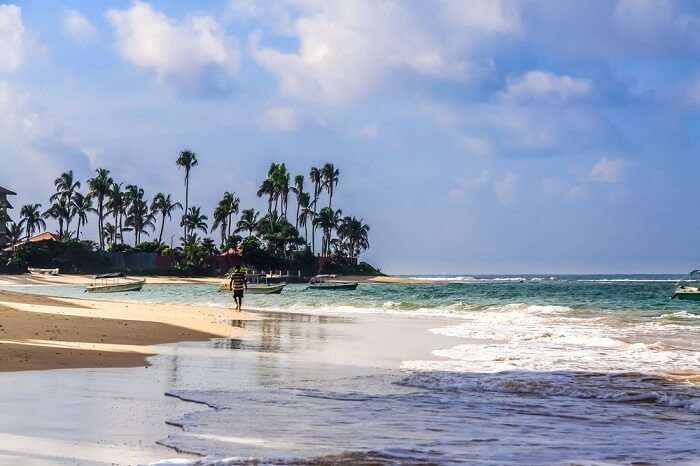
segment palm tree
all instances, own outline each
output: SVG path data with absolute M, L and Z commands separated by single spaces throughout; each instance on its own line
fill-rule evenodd
M 113 182 L 110 187 L 108 194 L 108 200 L 106 204 L 109 213 L 113 214 L 114 220 L 114 229 L 111 238 L 111 244 L 116 244 L 117 236 L 121 239 L 123 236 L 121 231 L 123 226 L 123 218 L 126 214 L 127 207 L 127 195 L 121 188 L 122 184 L 120 183 Z
M 206 254 L 208 256 L 212 256 L 218 253 L 216 246 L 214 242 L 211 238 L 205 238 L 201 241 L 200 245 L 203 250 Z
M 323 185 L 329 194 L 329 205 L 328 207 L 332 209 L 332 200 L 334 192 L 335 187 L 337 187 L 339 179 L 339 170 L 335 168 L 332 163 L 326 163 L 323 167 L 321 171 L 323 181 Z
M 104 231 L 103 232 L 107 242 L 110 246 L 116 244 L 117 239 L 122 240 L 120 230 L 116 225 L 112 225 L 111 223 L 107 222 L 104 227 Z
M 223 249 L 226 242 L 227 233 L 229 224 L 229 215 L 227 207 L 222 199 L 219 204 L 214 211 L 213 216 L 214 221 L 211 228 L 211 232 L 214 232 L 217 228 L 221 227 L 221 244 Z
M 332 231 L 338 227 L 342 213 L 341 210 L 334 211 L 331 207 L 324 207 L 313 220 L 313 224 L 319 227 L 323 230 L 322 255 L 327 256 L 330 252 L 330 248 Z
M 294 179 L 294 185 L 290 190 L 295 193 L 297 198 L 296 223 L 296 228 L 299 229 L 299 219 L 300 211 L 301 207 L 300 196 L 304 194 L 304 175 L 297 175 Z
M 131 201 L 126 224 L 133 228 L 135 239 L 135 246 L 140 244 L 142 234 L 148 236 L 148 232 L 144 231 L 148 228 L 152 231 L 155 229 L 154 216 L 151 212 L 147 203 L 143 199 L 142 190 L 139 190 L 139 194 L 142 194 Z
M 104 250 L 104 215 L 105 199 L 108 194 L 113 181 L 109 174 L 109 170 L 103 169 L 96 169 L 96 176 L 88 180 L 89 191 L 89 195 L 93 198 L 97 200 L 98 228 L 100 249 Z
M 65 197 L 58 197 L 50 207 L 41 215 L 45 218 L 51 218 L 57 220 L 59 225 L 59 229 L 58 234 L 59 238 L 63 239 L 66 232 L 64 230 L 64 223 L 71 215 L 70 199 L 66 199 Z
M 309 176 L 311 181 L 314 185 L 313 212 L 313 217 L 315 218 L 317 214 L 318 199 L 321 192 L 322 186 L 322 176 L 321 169 L 313 166 L 310 170 Z M 314 223 L 312 226 L 312 250 L 315 255 L 315 236 L 316 226 Z
M 81 186 L 81 182 L 75 181 L 73 171 L 71 170 L 64 173 L 58 178 L 54 180 L 54 185 L 57 191 L 50 198 L 51 203 L 59 200 L 64 200 L 63 205 L 69 205 L 73 197 L 73 195 Z M 62 209 L 61 211 L 64 215 L 62 220 L 65 221 L 66 230 L 70 235 L 70 224 L 73 217 L 71 209 Z M 60 224 L 61 236 L 63 236 L 62 227 Z
M 362 219 L 346 216 L 341 220 L 337 230 L 338 235 L 342 242 L 347 245 L 349 256 L 352 259 L 359 257 L 360 252 L 369 248 L 368 234 L 370 230 L 369 225 L 365 224 Z
M 266 195 L 268 196 L 268 214 L 271 215 L 272 213 L 272 205 L 274 200 L 275 194 L 275 188 L 274 183 L 269 177 L 263 181 L 257 192 L 257 197 L 261 198 Z
M 177 166 L 185 169 L 185 185 L 186 191 L 184 216 L 189 212 L 189 189 L 190 173 L 193 167 L 197 166 L 198 162 L 196 154 L 194 152 L 187 150 L 183 150 L 179 155 L 176 161 Z M 183 221 L 182 224 L 184 228 L 184 238 L 186 239 L 188 236 L 187 223 Z
M 19 223 L 12 222 L 8 228 L 6 229 L 9 239 L 12 250 L 14 251 L 16 246 L 21 240 L 24 234 L 23 228 L 20 221 Z
M 234 233 L 238 233 L 244 231 L 248 231 L 248 236 L 251 236 L 256 229 L 257 228 L 259 212 L 256 212 L 255 209 L 247 209 L 242 211 L 241 218 L 237 223 L 237 227 Z
M 290 190 L 290 175 L 286 168 L 285 163 L 275 165 L 274 180 L 277 197 L 280 199 L 280 209 L 282 214 L 286 220 L 287 216 L 288 198 Z
M 310 193 L 303 193 L 298 196 L 298 202 L 301 209 L 298 216 L 298 226 L 303 226 L 305 233 L 305 240 L 308 248 L 308 229 L 307 225 L 310 218 L 313 222 L 314 215 L 314 211 L 311 207 Z
M 81 227 L 86 225 L 88 221 L 88 213 L 95 212 L 93 207 L 92 198 L 89 196 L 85 196 L 77 191 L 73 196 L 71 210 L 73 216 L 77 217 L 78 221 L 78 224 L 76 232 L 76 239 L 80 241 L 80 233 Z
M 162 193 L 158 193 L 154 198 L 151 205 L 151 210 L 154 215 L 158 214 L 161 215 L 161 224 L 158 242 L 162 245 L 162 239 L 166 217 L 171 220 L 172 214 L 176 209 L 182 209 L 182 205 L 178 202 L 172 202 L 170 194 L 166 195 Z
M 20 214 L 21 219 L 20 224 L 25 230 L 27 242 L 35 232 L 40 229 L 45 230 L 46 228 L 46 224 L 42 217 L 40 210 L 42 206 L 41 204 L 28 204 L 21 207 Z
M 199 230 L 206 234 L 208 233 L 208 227 L 207 223 L 208 217 L 201 213 L 201 209 L 198 207 L 193 207 L 189 209 L 188 213 L 183 216 L 183 222 L 188 231 L 194 231 Z
M 227 213 L 227 219 L 226 223 L 227 225 L 226 236 L 231 236 L 231 228 L 233 224 L 233 215 L 238 214 L 240 205 L 240 200 L 235 193 L 231 193 L 227 191 L 224 195 L 222 199 L 219 203 L 219 207 L 221 207 L 223 211 Z M 211 228 L 215 230 L 215 227 Z

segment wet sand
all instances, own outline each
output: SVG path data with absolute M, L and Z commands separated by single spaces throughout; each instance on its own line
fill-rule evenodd
M 99 301 L 57 298 L 4 291 L 0 291 L 0 371 L 16 371 L 73 368 L 135 367 L 147 365 L 146 358 L 158 353 L 157 345 L 187 341 L 204 341 L 218 337 L 242 337 L 243 329 L 230 326 L 230 319 L 247 320 L 256 318 L 248 313 L 235 313 L 231 310 L 200 306 L 187 306 Z

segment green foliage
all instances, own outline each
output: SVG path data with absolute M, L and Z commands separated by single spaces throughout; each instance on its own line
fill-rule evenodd
M 134 252 L 157 253 L 162 253 L 162 251 L 168 247 L 159 243 L 158 241 L 151 241 L 149 242 L 143 242 L 132 248 L 133 253 Z
M 322 273 L 332 274 L 349 275 L 374 276 L 381 276 L 385 275 L 379 269 L 374 267 L 366 262 L 360 262 L 359 264 L 355 265 L 343 259 L 335 259 L 334 261 L 328 264 L 323 268 Z
M 65 240 L 67 241 L 45 241 L 29 243 L 18 246 L 15 252 L 14 263 L 19 264 L 24 263 L 27 267 L 46 268 L 58 268 L 65 273 L 82 273 L 101 272 L 109 268 L 110 264 L 109 258 L 97 250 L 95 243 L 90 241 Z
M 111 252 L 118 252 L 125 253 L 132 252 L 134 248 L 128 244 L 112 244 L 108 251 Z

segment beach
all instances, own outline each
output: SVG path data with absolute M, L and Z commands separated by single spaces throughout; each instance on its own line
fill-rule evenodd
M 700 390 L 698 386 L 700 311 L 694 304 L 667 300 L 671 277 L 499 277 L 454 279 L 433 277 L 430 284 L 362 283 L 355 292 L 329 293 L 307 291 L 303 285 L 289 285 L 280 296 L 248 296 L 243 314 L 232 312 L 229 295 L 219 292 L 216 284 L 147 285 L 142 292 L 89 300 L 80 299 L 81 286 L 58 284 L 0 286 L 0 302 L 14 339 L 35 345 L 32 340 L 53 341 L 53 319 L 78 319 L 61 328 L 60 345 L 99 345 L 121 355 L 82 361 L 72 369 L 36 370 L 7 369 L 1 374 L 0 465 L 228 465 L 261 462 L 267 464 L 482 464 L 491 465 L 596 464 L 627 465 L 632 463 L 690 465 L 700 460 Z M 63 355 L 54 355 L 51 367 L 56 368 Z

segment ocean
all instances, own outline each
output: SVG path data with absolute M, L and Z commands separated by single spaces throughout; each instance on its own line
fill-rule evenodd
M 247 325 L 252 337 L 238 341 L 213 341 L 205 352 L 181 356 L 179 362 L 190 374 L 171 383 L 164 395 L 192 405 L 192 412 L 168 420 L 174 431 L 159 443 L 172 449 L 173 456 L 155 464 L 221 465 L 242 464 L 254 459 L 262 464 L 327 464 L 365 460 L 369 464 L 439 464 L 524 465 L 699 464 L 700 452 L 700 304 L 670 300 L 676 276 L 469 276 L 420 277 L 431 284 L 413 285 L 361 284 L 355 292 L 308 292 L 303 285 L 289 285 L 280 296 L 247 296 L 245 306 L 255 308 L 265 318 Z M 147 285 L 141 293 L 119 296 L 125 300 L 231 306 L 230 297 L 210 285 Z M 66 286 L 30 286 L 29 291 L 63 296 L 82 296 L 81 288 Z M 203 457 L 197 460 L 178 458 L 176 452 L 194 453 Z

